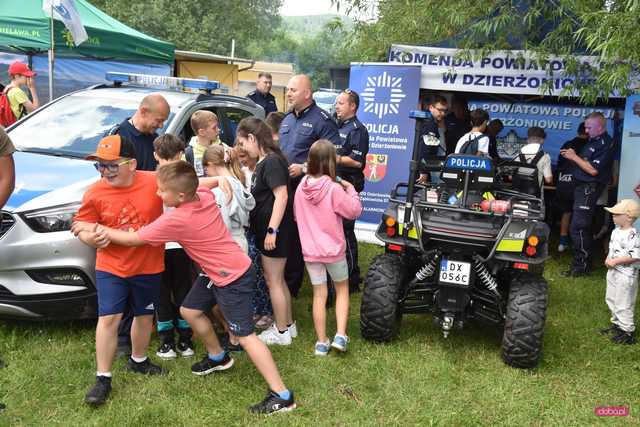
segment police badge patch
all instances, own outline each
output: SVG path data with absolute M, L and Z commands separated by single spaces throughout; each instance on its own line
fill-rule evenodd
M 423 135 L 423 141 L 425 145 L 430 146 L 438 146 L 440 145 L 440 141 L 439 137 L 432 133 L 428 133 L 428 134 Z

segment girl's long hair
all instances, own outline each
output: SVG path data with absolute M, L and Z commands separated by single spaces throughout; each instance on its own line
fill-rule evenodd
M 241 166 L 236 149 L 225 149 L 225 147 L 221 145 L 215 145 L 207 148 L 204 153 L 202 161 L 203 165 L 205 168 L 209 165 L 226 168 L 232 176 L 236 177 L 243 185 L 246 185 L 245 180 L 245 176 L 241 169 Z
M 334 182 L 336 178 L 336 150 L 333 144 L 329 141 L 325 139 L 321 139 L 313 143 L 309 151 L 307 166 L 309 175 L 329 175 Z
M 271 130 L 262 119 L 254 117 L 246 117 L 239 122 L 236 132 L 236 134 L 246 139 L 250 133 L 256 138 L 258 146 L 265 152 L 265 154 L 273 153 L 281 157 L 286 160 L 286 159 L 279 147 L 273 140 Z

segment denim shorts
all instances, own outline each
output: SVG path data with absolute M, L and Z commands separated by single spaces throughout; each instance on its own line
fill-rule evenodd
M 125 278 L 120 277 L 104 271 L 96 271 L 96 282 L 98 298 L 98 315 L 103 316 L 123 313 L 128 300 L 132 299 L 133 312 L 134 316 L 149 315 L 153 315 L 159 300 L 161 281 L 161 274 L 138 275 Z
M 346 257 L 341 260 L 333 263 L 309 262 L 305 262 L 305 263 L 310 279 L 312 285 L 319 285 L 327 282 L 327 272 L 334 282 L 341 282 L 348 279 L 348 265 L 347 265 Z
M 254 332 L 253 307 L 253 299 L 255 291 L 256 273 L 252 265 L 244 274 L 230 284 L 222 287 L 217 287 L 204 275 L 200 275 L 196 280 L 191 290 L 182 303 L 182 307 L 208 313 L 217 302 L 229 326 L 230 331 L 235 335 L 240 337 L 247 336 Z

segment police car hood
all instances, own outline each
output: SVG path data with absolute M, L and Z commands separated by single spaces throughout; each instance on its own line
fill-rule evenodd
M 301 190 L 306 200 L 308 200 L 315 205 L 319 204 L 326 196 L 331 188 L 332 181 L 329 177 L 325 175 L 316 180 L 308 175 L 303 178 L 300 184 Z
M 6 210 L 17 212 L 50 207 L 80 202 L 85 191 L 91 184 L 99 179 L 99 175 L 93 166 L 92 162 L 75 158 L 60 157 L 41 154 L 22 152 L 15 152 L 14 157 L 16 174 L 15 189 L 4 208 Z

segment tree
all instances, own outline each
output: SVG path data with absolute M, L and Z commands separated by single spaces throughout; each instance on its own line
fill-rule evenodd
M 359 53 L 359 60 L 383 60 L 391 43 L 417 44 L 422 45 L 437 44 L 447 40 L 456 47 L 463 49 L 464 53 L 480 55 L 493 50 L 506 49 L 521 49 L 529 51 L 538 61 L 544 61 L 551 55 L 560 56 L 567 61 L 566 75 L 578 78 L 575 84 L 567 89 L 567 94 L 577 89 L 583 102 L 593 102 L 616 91 L 625 96 L 634 90 L 637 77 L 637 66 L 640 62 L 640 33 L 637 28 L 640 21 L 640 0 L 449 0 L 445 1 L 413 0 L 333 0 L 352 15 L 377 6 L 379 18 L 374 22 L 359 22 L 349 38 L 350 50 Z M 597 58 L 600 66 L 592 68 L 580 62 L 577 55 L 591 55 Z
M 137 30 L 157 38 L 174 43 L 177 49 L 229 55 L 231 50 L 231 40 L 236 39 L 236 56 L 246 56 L 250 44 L 257 40 L 270 40 L 280 25 L 279 10 L 283 0 L 218 0 L 214 2 L 207 0 L 147 0 L 143 2 L 132 2 L 128 0 L 92 0 L 93 4 L 108 14 Z

